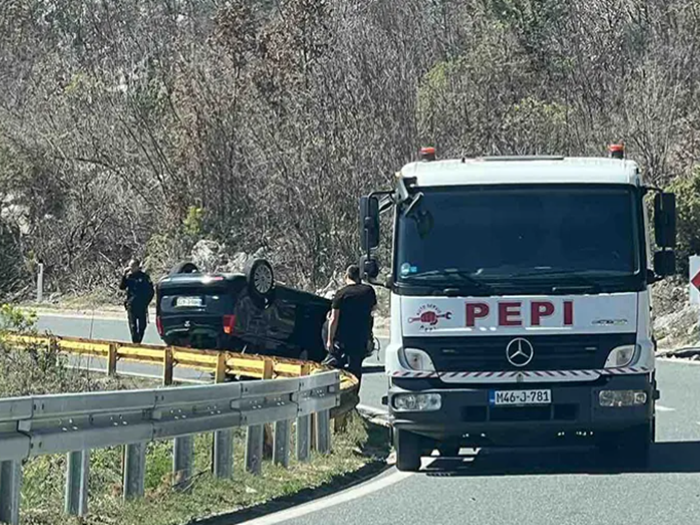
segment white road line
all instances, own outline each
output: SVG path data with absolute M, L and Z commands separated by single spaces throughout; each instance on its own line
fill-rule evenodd
M 244 522 L 249 525 L 271 525 L 297 518 L 369 495 L 370 494 L 384 489 L 403 480 L 412 475 L 412 473 L 395 471 L 396 472 L 376 480 L 333 496 L 329 497 L 297 507 L 292 508 L 277 513 L 252 520 Z
M 358 404 L 356 408 L 359 410 L 370 413 L 374 415 L 383 416 L 387 416 L 389 412 L 385 409 L 381 409 L 367 405 L 362 404 Z
M 677 410 L 674 408 L 668 407 L 661 405 L 656 404 L 656 410 L 660 412 L 672 412 Z
M 700 361 L 696 361 L 688 359 L 682 358 L 656 358 L 657 361 L 680 364 L 700 366 Z

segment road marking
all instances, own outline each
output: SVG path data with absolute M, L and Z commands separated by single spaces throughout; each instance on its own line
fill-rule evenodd
M 685 358 L 669 358 L 663 357 L 665 358 L 657 358 L 656 357 L 657 361 L 672 363 L 680 364 L 695 365 L 697 366 L 700 365 L 700 361 L 696 361 Z
M 373 414 L 373 415 L 386 416 L 388 415 L 388 411 L 386 409 L 382 409 L 362 404 L 359 404 L 355 407 L 359 410 L 367 412 Z
M 300 517 L 366 496 L 372 493 L 385 489 L 390 486 L 402 481 L 413 474 L 412 473 L 395 471 L 394 473 L 355 488 L 350 489 L 342 493 L 297 507 L 288 509 L 271 515 L 244 522 L 249 525 L 272 525 Z
M 664 406 L 656 404 L 656 410 L 662 412 L 672 412 L 677 410 L 674 408 Z

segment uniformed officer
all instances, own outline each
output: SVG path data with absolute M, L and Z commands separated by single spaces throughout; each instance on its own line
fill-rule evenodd
M 124 304 L 128 314 L 129 327 L 133 344 L 138 344 L 142 342 L 145 332 L 148 320 L 148 307 L 154 296 L 154 288 L 150 278 L 141 268 L 140 261 L 133 258 L 130 262 L 129 267 L 125 270 L 120 283 L 120 289 L 126 291 L 126 298 Z

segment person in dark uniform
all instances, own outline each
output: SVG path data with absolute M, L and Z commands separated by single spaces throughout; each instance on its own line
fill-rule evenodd
M 120 289 L 126 291 L 126 298 L 124 304 L 128 314 L 128 319 L 132 342 L 137 345 L 142 342 L 145 332 L 148 320 L 148 307 L 154 296 L 154 287 L 148 274 L 142 271 L 139 260 L 131 259 L 129 267 L 125 271 L 122 277 L 120 285 Z
M 362 371 L 362 363 L 364 359 L 371 335 L 373 312 L 377 304 L 376 294 L 371 286 L 362 284 L 360 276 L 360 268 L 356 265 L 352 265 L 347 268 L 345 279 L 347 284 L 335 294 L 332 302 L 327 340 L 327 347 L 330 353 L 336 356 L 343 356 L 347 369 L 361 381 Z

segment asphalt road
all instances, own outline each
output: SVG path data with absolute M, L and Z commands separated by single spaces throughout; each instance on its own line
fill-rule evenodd
M 487 450 L 453 459 L 424 459 L 424 471 L 414 474 L 399 473 L 393 469 L 380 478 L 359 489 L 361 496 L 354 499 L 352 490 L 343 496 L 349 501 L 319 509 L 295 519 L 259 523 L 284 523 L 289 525 L 346 524 L 419 524 L 462 525 L 466 523 L 484 525 L 569 525 L 590 524 L 615 525 L 700 524 L 700 366 L 661 361 L 658 374 L 662 396 L 657 414 L 657 443 L 653 449 L 651 467 L 645 472 L 611 470 L 602 464 L 592 450 L 584 448 L 557 450 Z M 311 510 L 300 507 L 296 511 Z
M 424 471 L 414 474 L 400 473 L 392 469 L 379 478 L 335 496 L 293 509 L 297 517 L 288 518 L 289 512 L 259 520 L 260 524 L 283 523 L 291 525 L 344 524 L 420 524 L 461 525 L 465 523 L 484 525 L 573 525 L 584 524 L 619 525 L 680 525 L 700 523 L 700 365 L 659 362 L 658 375 L 662 396 L 657 406 L 657 444 L 653 447 L 651 467 L 645 471 L 610 470 L 601 464 L 591 450 L 584 448 L 556 450 L 486 450 L 451 459 L 424 459 Z M 381 408 L 380 400 L 387 387 L 387 381 L 381 369 L 374 371 L 368 367 L 362 383 L 361 396 L 363 405 Z M 90 336 L 91 320 L 45 317 L 40 319 L 40 327 L 61 335 Z M 125 322 L 97 319 L 92 326 L 92 337 L 124 340 L 126 332 Z M 149 342 L 157 343 L 157 333 L 149 326 Z

